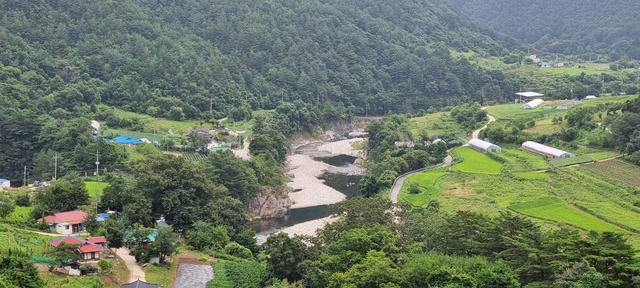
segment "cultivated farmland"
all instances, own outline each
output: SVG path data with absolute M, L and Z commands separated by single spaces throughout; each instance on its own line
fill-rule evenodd
M 621 182 L 634 187 L 640 187 L 640 167 L 634 165 L 618 159 L 584 165 L 581 166 L 581 169 L 587 170 L 605 178 Z
M 457 171 L 473 173 L 499 174 L 501 171 L 502 164 L 495 160 L 484 154 L 474 150 L 468 147 L 460 147 L 453 150 L 457 155 L 464 159 L 464 161 L 453 166 L 452 169 Z
M 571 206 L 557 197 L 546 197 L 531 201 L 512 205 L 508 208 L 520 213 L 542 219 L 562 222 L 588 230 L 602 231 L 623 232 L 625 231 L 596 217 L 588 213 Z
M 441 191 L 437 185 L 438 179 L 446 174 L 446 172 L 436 171 L 430 171 L 410 176 L 404 184 L 399 193 L 399 198 L 409 203 L 414 206 L 423 206 L 440 193 Z M 409 194 L 409 187 L 411 183 L 418 183 L 421 189 L 421 193 L 415 194 Z
M 587 155 L 582 155 L 578 156 L 569 158 L 564 158 L 552 160 L 551 163 L 556 167 L 561 167 L 573 165 L 586 163 L 594 161 L 593 160 L 593 159 Z

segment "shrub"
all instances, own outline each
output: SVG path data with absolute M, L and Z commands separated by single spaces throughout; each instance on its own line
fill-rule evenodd
M 421 193 L 421 189 L 419 183 L 415 182 L 413 182 L 409 184 L 409 193 L 412 194 L 417 194 Z
M 110 272 L 112 268 L 112 264 L 108 260 L 102 259 L 98 262 L 98 266 L 100 267 L 101 271 L 106 272 Z
M 227 244 L 224 248 L 224 253 L 241 258 L 246 259 L 252 259 L 253 257 L 251 251 L 247 248 L 235 242 L 232 242 Z

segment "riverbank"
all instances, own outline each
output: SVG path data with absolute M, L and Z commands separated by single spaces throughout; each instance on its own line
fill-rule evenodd
M 334 204 L 345 200 L 346 196 L 342 193 L 324 184 L 323 180 L 317 178 L 332 166 L 322 162 L 314 160 L 311 156 L 302 154 L 295 154 L 289 156 L 287 160 L 289 169 L 288 173 L 292 181 L 286 184 L 294 191 L 288 194 L 293 203 L 291 209 Z

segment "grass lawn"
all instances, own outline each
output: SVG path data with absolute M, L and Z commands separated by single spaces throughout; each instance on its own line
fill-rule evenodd
M 499 162 L 480 152 L 474 150 L 468 147 L 459 147 L 452 150 L 465 160 L 462 162 L 457 164 L 452 167 L 453 170 L 462 171 L 460 172 L 476 173 L 499 174 L 501 171 L 502 164 Z
M 66 276 L 50 273 L 43 273 L 45 274 L 40 274 L 45 282 L 45 287 L 50 288 L 72 288 L 89 287 L 93 287 L 97 286 L 100 287 L 101 283 L 98 276 Z
M 99 197 L 102 195 L 104 188 L 105 188 L 110 184 L 106 182 L 99 182 L 85 181 L 85 186 L 88 191 L 91 198 Z
M 158 284 L 159 287 L 170 287 L 174 279 L 174 277 L 178 264 L 178 259 L 174 256 L 171 263 L 167 263 L 160 265 L 150 264 L 143 268 L 145 275 L 146 281 L 152 283 Z
M 580 168 L 591 172 L 606 179 L 620 182 L 633 187 L 640 187 L 640 167 L 619 159 L 612 160 L 583 165 Z
M 566 202 L 556 197 L 545 197 L 536 200 L 512 205 L 508 208 L 517 212 L 534 217 L 553 221 L 562 222 L 587 230 L 604 231 L 621 232 L 625 232 L 625 231 L 590 214 L 574 207 L 569 206 Z
M 442 191 L 436 184 L 438 179 L 446 174 L 446 172 L 436 171 L 429 171 L 410 176 L 404 183 L 399 193 L 399 199 L 409 203 L 414 206 L 419 207 L 424 205 L 436 196 Z M 421 193 L 415 194 L 410 194 L 409 191 L 410 183 L 418 183 L 421 189 Z

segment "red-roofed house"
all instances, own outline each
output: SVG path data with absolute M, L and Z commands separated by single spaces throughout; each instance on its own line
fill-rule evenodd
M 51 215 L 38 219 L 39 222 L 46 222 L 50 225 L 51 231 L 57 233 L 66 235 L 79 232 L 83 230 L 82 225 L 84 221 L 88 216 L 88 214 L 81 210 L 73 210 L 75 211 L 62 212 Z
M 104 236 L 96 237 L 91 237 L 86 240 L 80 238 L 72 235 L 70 235 L 63 238 L 56 239 L 49 242 L 49 244 L 55 247 L 63 243 L 74 245 L 78 245 L 78 252 L 82 255 L 82 259 L 85 260 L 100 259 L 101 253 L 107 249 L 105 247 L 97 243 L 90 241 L 90 239 L 100 241 L 104 241 L 100 243 L 106 243 L 106 239 Z
M 95 244 L 102 245 L 106 244 L 107 240 L 106 240 L 105 236 L 101 236 L 97 237 L 90 237 L 86 239 L 87 241 Z

